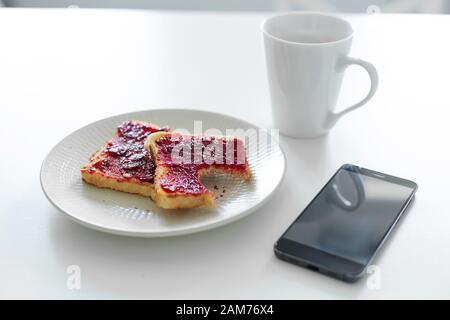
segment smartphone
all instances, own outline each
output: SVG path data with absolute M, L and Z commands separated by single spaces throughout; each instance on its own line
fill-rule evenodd
M 368 266 L 404 212 L 417 190 L 417 184 L 411 181 L 349 164 L 345 164 L 336 172 L 300 215 L 288 228 L 275 244 L 274 249 L 276 256 L 281 259 L 345 281 L 353 282 L 363 276 Z

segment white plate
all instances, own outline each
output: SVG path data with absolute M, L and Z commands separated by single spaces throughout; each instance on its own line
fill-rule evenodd
M 243 120 L 215 113 L 195 110 L 169 109 L 160 109 L 123 114 L 95 122 L 71 134 L 55 146 L 44 161 L 41 170 L 41 184 L 44 192 L 51 203 L 74 220 L 84 225 L 101 231 L 128 236 L 149 237 L 171 236 L 191 233 L 213 228 L 232 222 L 250 213 L 263 204 L 279 185 L 285 172 L 285 156 L 274 138 L 265 131 Z M 217 208 L 203 207 L 185 210 L 167 210 L 159 208 L 148 198 L 106 189 L 101 189 L 84 183 L 81 179 L 80 168 L 98 148 L 111 138 L 120 123 L 131 119 L 137 119 L 154 123 L 161 126 L 169 126 L 172 130 L 183 128 L 193 132 L 195 121 L 202 120 L 202 131 L 212 128 L 221 130 L 225 134 L 225 129 L 242 129 L 253 133 L 246 136 L 249 165 L 253 174 L 249 182 L 242 181 L 236 177 L 221 175 L 206 177 L 201 181 L 211 190 L 216 193 Z M 261 143 L 266 139 L 270 143 Z M 258 144 L 258 148 L 250 147 Z

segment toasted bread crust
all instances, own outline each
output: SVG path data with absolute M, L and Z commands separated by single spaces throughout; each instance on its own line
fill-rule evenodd
M 87 171 L 82 169 L 81 172 L 82 179 L 86 182 L 100 188 L 106 188 L 118 191 L 141 195 L 145 197 L 149 197 L 153 199 L 155 195 L 155 191 L 154 184 L 150 183 L 130 180 L 128 181 L 123 181 L 104 175 L 100 173 L 90 173 Z

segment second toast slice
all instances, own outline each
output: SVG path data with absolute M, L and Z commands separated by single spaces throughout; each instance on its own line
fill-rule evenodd
M 145 144 L 145 149 L 151 153 L 156 164 L 155 179 L 155 193 L 153 198 L 158 206 L 169 209 L 198 207 L 203 205 L 215 207 L 214 194 L 201 183 L 200 176 L 214 172 L 218 172 L 240 176 L 244 180 L 249 179 L 251 175 L 246 156 L 244 141 L 236 137 L 196 136 L 172 132 L 158 132 L 149 136 Z

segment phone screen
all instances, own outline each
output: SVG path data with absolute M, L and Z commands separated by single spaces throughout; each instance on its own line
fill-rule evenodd
M 414 183 L 401 183 L 395 179 L 406 181 L 402 179 L 391 177 L 390 179 L 381 174 L 368 174 L 354 166 L 348 166 L 340 169 L 310 204 L 295 222 L 291 225 L 282 238 L 289 240 L 365 266 L 370 260 L 382 242 L 386 235 L 401 213 L 405 205 L 413 195 L 416 187 Z

